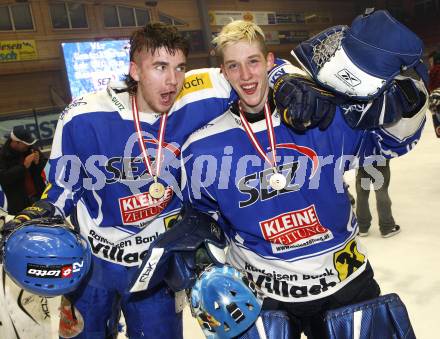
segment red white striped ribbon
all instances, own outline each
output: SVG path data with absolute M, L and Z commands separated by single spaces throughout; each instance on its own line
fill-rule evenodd
M 267 132 L 272 152 L 272 159 L 269 158 L 259 142 L 256 137 L 253 131 L 251 126 L 247 120 L 244 114 L 241 106 L 241 102 L 239 102 L 240 119 L 245 130 L 251 142 L 262 158 L 270 164 L 275 172 L 277 172 L 276 153 L 276 143 L 275 136 L 270 107 L 266 101 L 264 107 L 265 123 L 266 121 Z
M 160 174 L 161 164 L 162 157 L 163 143 L 166 127 L 168 112 L 163 113 L 161 117 L 160 127 L 158 134 L 158 144 L 157 155 L 155 165 L 155 172 L 153 173 L 151 160 L 150 160 L 142 135 L 139 118 L 139 114 L 137 104 L 136 97 L 132 95 L 132 105 L 133 119 L 135 124 L 135 128 L 138 138 L 138 142 L 140 146 L 142 153 L 144 162 L 147 169 L 149 173 L 156 181 Z

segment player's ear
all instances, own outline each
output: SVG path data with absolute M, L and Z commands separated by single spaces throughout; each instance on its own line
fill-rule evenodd
M 130 75 L 135 81 L 139 81 L 140 76 L 139 75 L 138 68 L 137 64 L 133 61 L 130 61 L 129 72 Z
M 272 69 L 274 65 L 275 59 L 275 57 L 273 53 L 271 52 L 270 51 L 267 55 L 266 60 L 268 69 Z
M 227 71 L 226 73 L 224 64 L 221 64 L 220 67 L 221 72 L 226 79 L 228 80 Z

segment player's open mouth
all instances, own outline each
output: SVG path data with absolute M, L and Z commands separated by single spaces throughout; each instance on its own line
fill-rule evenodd
M 174 98 L 176 92 L 174 91 L 169 91 L 171 92 L 162 93 L 160 94 L 161 98 L 162 104 L 167 105 L 171 104 Z
M 258 84 L 259 83 L 251 83 L 253 84 L 249 84 L 241 85 L 241 88 L 245 94 L 250 95 L 254 94 L 257 88 Z

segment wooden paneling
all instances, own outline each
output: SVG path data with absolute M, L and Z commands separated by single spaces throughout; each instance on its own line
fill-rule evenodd
M 261 0 L 253 1 L 226 0 L 220 1 L 212 0 L 208 0 L 208 4 L 209 10 L 216 11 L 258 11 L 282 13 L 286 14 L 293 13 L 300 13 L 308 15 L 317 14 L 324 14 L 330 17 L 330 23 L 299 23 L 291 24 L 261 25 L 263 31 L 306 31 L 312 36 L 328 27 L 341 24 L 350 24 L 356 14 L 354 8 L 354 3 L 347 1 L 288 1 L 282 0 L 260 1 Z M 275 55 L 282 58 L 291 59 L 290 52 L 296 44 L 281 44 L 279 45 L 270 45 L 269 49 L 275 53 Z M 216 32 L 221 31 L 221 26 L 213 26 L 211 31 Z
M 57 87 L 60 93 L 67 93 L 67 90 L 60 44 L 64 42 L 95 39 L 129 37 L 134 28 L 105 28 L 102 17 L 102 4 L 113 4 L 137 7 L 149 10 L 154 21 L 158 21 L 159 11 L 188 23 L 181 30 L 197 30 L 202 29 L 198 9 L 197 0 L 159 0 L 156 7 L 146 7 L 144 0 L 125 1 L 121 0 L 77 0 L 86 4 L 86 9 L 89 27 L 85 29 L 65 30 L 57 30 L 52 28 L 48 0 L 29 0 L 34 17 L 35 31 L 25 32 L 0 32 L 0 40 L 32 39 L 36 41 L 39 56 L 39 60 L 31 61 L 0 63 L 0 114 L 38 107 L 45 107 L 51 105 L 49 89 L 51 85 Z M 205 0 L 209 10 L 256 11 L 295 12 L 321 12 L 330 13 L 332 20 L 331 25 L 341 24 L 348 24 L 354 16 L 353 4 L 348 1 L 321 1 L 251 0 L 246 2 L 237 0 Z M 279 25 L 263 26 L 264 30 L 272 31 L 277 30 L 308 30 L 313 34 L 325 28 L 322 24 L 285 24 Z M 191 55 L 188 62 L 190 68 L 208 66 L 208 52 Z M 289 58 L 289 53 L 293 46 L 283 45 L 271 45 L 270 48 L 280 57 Z M 14 0 L 0 0 L 0 4 L 14 3 Z M 212 31 L 218 31 L 221 27 L 213 26 Z
M 158 0 L 157 11 L 163 12 L 171 16 L 185 21 L 188 25 L 181 28 L 187 30 L 196 29 L 200 29 L 201 27 L 198 9 L 197 2 L 196 0 L 172 0 L 164 1 Z
M 27 111 L 33 109 L 37 110 L 48 107 L 54 106 L 51 97 L 51 86 L 63 97 L 67 97 L 66 88 L 64 81 L 60 71 L 46 71 L 42 72 L 25 73 L 0 76 L 0 102 L 1 104 L 0 115 L 10 112 L 14 112 Z

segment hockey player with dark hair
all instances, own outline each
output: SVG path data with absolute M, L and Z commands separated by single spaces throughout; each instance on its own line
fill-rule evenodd
M 266 334 L 268 338 L 279 338 L 282 334 L 290 338 L 300 338 L 302 332 L 309 338 L 343 338 L 344 324 L 351 330 L 351 323 L 337 323 L 338 316 L 331 318 L 336 329 L 328 334 L 324 318 L 327 311 L 346 306 L 338 315 L 350 313 L 350 305 L 376 298 L 381 293 L 364 249 L 357 239 L 358 226 L 343 186 L 343 171 L 363 164 L 376 154 L 390 158 L 407 153 L 420 138 L 427 106 L 427 91 L 422 81 L 400 75 L 402 69 L 409 68 L 424 77 L 426 71 L 419 62 L 422 51 L 421 40 L 382 10 L 357 17 L 350 28 L 334 28 L 297 47 L 294 53 L 314 78 L 324 86 L 332 88 L 351 98 L 362 99 L 383 95 L 389 100 L 398 92 L 402 94 L 392 105 L 403 107 L 402 116 L 397 116 L 390 106 L 372 119 L 364 119 L 349 111 L 343 113 L 344 106 L 337 108 L 334 118 L 328 123 L 325 116 L 310 116 L 308 129 L 303 123 L 304 106 L 300 99 L 304 97 L 309 80 L 287 75 L 275 82 L 275 99 L 287 87 L 286 95 L 274 105 L 271 92 L 265 75 L 273 62 L 273 54 L 266 51 L 263 32 L 253 22 L 237 21 L 226 25 L 215 39 L 221 56 L 223 73 L 240 97 L 223 115 L 213 120 L 204 128 L 192 134 L 181 150 L 185 168 L 183 179 L 184 191 L 194 208 L 214 216 L 230 241 L 226 262 L 246 272 L 248 276 L 264 292 L 263 311 L 285 311 L 290 319 L 287 326 Z M 391 310 L 392 317 L 379 318 L 376 328 L 361 328 L 374 337 L 391 337 L 400 331 L 408 333 L 404 338 L 415 338 L 408 320 L 403 313 L 397 318 L 405 322 L 395 327 L 390 319 L 395 315 Z M 294 129 L 280 123 L 287 110 L 294 110 L 302 120 Z M 392 45 L 370 31 L 384 28 L 391 35 Z M 324 60 L 317 68 L 312 67 L 319 57 Z M 328 55 L 316 55 L 320 46 L 325 54 L 332 48 Z M 328 127 L 324 130 L 310 126 L 322 126 L 323 120 Z M 380 58 L 384 64 L 375 64 L 373 58 Z M 291 113 L 292 123 L 296 126 L 295 115 Z M 219 324 L 219 334 L 225 329 Z M 331 77 L 339 72 L 339 77 Z
M 152 242 L 175 223 L 182 206 L 180 190 L 180 147 L 191 133 L 225 111 L 236 95 L 219 69 L 202 69 L 185 73 L 188 44 L 173 27 L 160 24 L 149 24 L 133 33 L 131 40 L 129 76 L 124 84 L 112 84 L 104 91 L 88 94 L 74 99 L 60 115 L 50 158 L 49 183 L 40 201 L 20 213 L 5 225 L 4 236 L 29 219 L 58 215 L 71 218 L 89 243 L 92 254 L 92 270 L 76 291 L 65 295 L 72 305 L 69 312 L 61 312 L 60 336 L 79 338 L 97 337 L 108 338 L 116 336 L 118 320 L 121 310 L 125 316 L 128 337 L 132 338 L 149 337 L 182 338 L 181 310 L 175 307 L 175 294 L 161 281 L 154 290 L 133 295 L 127 291 L 127 287 Z M 293 71 L 290 64 L 277 59 L 268 75 L 272 83 L 279 75 Z M 206 231 L 199 233 L 199 242 L 212 238 L 212 242 L 221 247 L 222 243 L 208 221 Z M 198 225 L 206 220 L 198 212 L 187 209 L 181 221 L 191 226 L 190 220 L 198 219 Z
M 182 142 L 185 129 L 166 128 L 175 123 L 172 117 L 167 121 L 172 105 L 182 89 L 185 78 L 186 62 L 189 47 L 188 43 L 174 28 L 160 24 L 151 24 L 133 33 L 131 40 L 129 78 L 127 84 L 111 85 L 105 91 L 88 94 L 74 99 L 61 114 L 55 134 L 50 159 L 49 184 L 40 201 L 30 209 L 25 210 L 13 220 L 18 223 L 39 216 L 47 217 L 56 214 L 71 218 L 89 243 L 92 253 L 92 268 L 84 282 L 73 292 L 66 294 L 66 298 L 71 302 L 71 313 L 61 312 L 60 337 L 89 338 L 115 338 L 118 333 L 118 322 L 121 310 L 124 314 L 127 326 L 127 333 L 130 338 L 147 337 L 149 333 L 165 338 L 182 337 L 181 312 L 176 312 L 174 293 L 164 286 L 135 297 L 125 291 L 127 282 L 139 263 L 149 243 L 163 231 L 180 209 L 181 204 L 164 178 L 163 169 L 169 165 L 178 149 L 173 142 Z

